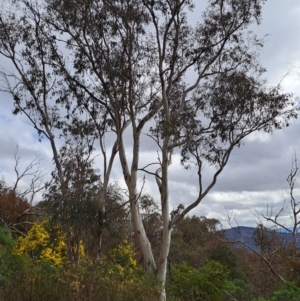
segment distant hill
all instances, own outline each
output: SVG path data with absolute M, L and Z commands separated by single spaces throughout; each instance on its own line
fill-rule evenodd
M 249 246 L 254 249 L 258 249 L 257 248 L 253 239 L 253 232 L 254 232 L 256 228 L 255 227 L 251 227 L 239 226 L 240 227 L 235 227 L 228 229 L 224 229 L 226 240 L 229 241 L 238 241 L 242 238 L 243 242 Z M 289 233 L 277 230 L 276 232 L 278 236 L 284 243 L 289 243 L 292 239 L 292 235 Z M 244 247 L 242 244 L 236 243 L 235 246 L 238 247 Z M 298 241 L 298 248 L 300 248 L 300 238 Z
M 238 226 L 240 227 L 235 227 L 228 229 L 225 230 L 225 236 L 227 241 L 238 241 L 242 238 L 243 242 L 251 247 L 256 249 L 256 246 L 252 237 L 253 237 L 253 233 L 256 228 L 252 227 Z M 243 247 L 243 246 L 237 243 L 235 245 L 238 247 Z

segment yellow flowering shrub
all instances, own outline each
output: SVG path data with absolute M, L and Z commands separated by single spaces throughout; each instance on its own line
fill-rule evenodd
M 103 257 L 102 259 L 102 263 L 112 262 L 111 263 L 107 271 L 109 275 L 118 275 L 122 277 L 126 275 L 127 276 L 133 273 L 133 272 L 141 270 L 141 267 L 138 266 L 136 259 L 136 255 L 133 249 L 133 245 L 127 240 L 129 239 L 124 239 L 122 243 L 112 250 L 108 257 Z
M 67 261 L 67 252 L 66 237 L 63 231 L 59 227 L 55 226 L 51 226 L 49 220 L 45 220 L 34 224 L 28 233 L 27 237 L 20 237 L 17 242 L 16 246 L 14 250 L 15 254 L 22 255 L 26 255 L 38 261 L 46 260 L 57 266 L 62 264 Z M 84 257 L 84 248 L 82 244 L 80 244 L 80 255 Z
M 113 300 L 159 300 L 161 285 L 157 280 L 156 275 L 148 275 L 143 271 L 142 266 L 138 264 L 132 243 L 130 243 L 128 239 L 124 239 L 121 244 L 120 244 L 110 252 L 107 256 L 103 256 L 101 262 L 101 267 L 99 270 L 103 276 L 98 278 L 102 286 L 102 291 L 104 287 L 108 296 L 114 296 Z

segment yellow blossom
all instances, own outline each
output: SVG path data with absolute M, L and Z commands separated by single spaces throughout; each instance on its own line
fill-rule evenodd
M 59 227 L 55 226 L 50 227 L 50 220 L 45 220 L 41 222 L 34 224 L 28 233 L 26 237 L 18 239 L 16 246 L 14 250 L 15 254 L 22 255 L 26 255 L 40 262 L 41 261 L 46 260 L 57 266 L 62 264 L 67 261 L 67 254 L 66 237 L 63 231 Z M 80 255 L 84 257 L 84 248 L 82 243 L 80 243 Z

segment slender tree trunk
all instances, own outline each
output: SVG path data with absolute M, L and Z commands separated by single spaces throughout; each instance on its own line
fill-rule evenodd
M 161 173 L 161 180 L 157 181 L 161 196 L 161 207 L 162 213 L 163 231 L 161 240 L 161 244 L 160 255 L 158 265 L 158 271 L 157 276 L 160 281 L 162 286 L 161 301 L 166 301 L 166 293 L 165 288 L 167 269 L 167 264 L 171 241 L 172 226 L 170 218 L 169 201 L 168 178 L 168 168 L 171 163 L 171 154 L 168 153 L 168 147 L 169 139 L 168 135 L 165 139 L 162 150 L 162 165 L 160 169 Z
M 143 269 L 149 273 L 154 273 L 156 269 L 155 261 L 154 258 L 151 245 L 147 237 L 145 229 L 143 224 L 142 219 L 140 212 L 138 201 L 136 198 L 137 194 L 136 193 L 135 187 L 132 187 L 131 191 L 129 192 L 130 194 L 130 207 L 133 225 L 135 234 L 140 246 L 143 258 Z
M 154 273 L 156 267 L 151 245 L 147 237 L 140 212 L 138 196 L 137 189 L 137 171 L 139 155 L 139 134 L 135 132 L 133 145 L 133 157 L 132 164 L 130 172 L 129 170 L 125 150 L 122 137 L 120 135 L 119 144 L 119 154 L 125 181 L 128 189 L 129 195 L 131 216 L 135 234 L 142 252 L 143 262 L 143 266 L 145 270 L 149 273 Z
M 163 231 L 161 248 L 160 252 L 160 256 L 158 265 L 158 269 L 157 276 L 162 286 L 161 297 L 160 301 L 165 301 L 166 299 L 166 294 L 165 287 L 167 271 L 167 263 L 171 240 L 171 228 L 167 227 L 164 227 Z

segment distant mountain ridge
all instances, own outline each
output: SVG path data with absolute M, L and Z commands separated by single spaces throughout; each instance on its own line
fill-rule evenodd
M 245 244 L 254 249 L 257 250 L 258 248 L 254 241 L 253 236 L 254 232 L 257 228 L 253 227 L 239 226 L 238 227 L 234 227 L 229 229 L 225 229 L 224 231 L 225 233 L 225 237 L 227 241 L 238 241 L 242 240 Z M 276 230 L 278 237 L 287 243 L 291 241 L 292 241 L 292 235 L 286 231 L 280 231 Z M 235 243 L 236 248 L 237 247 L 246 247 L 239 243 Z M 298 239 L 298 248 L 300 248 L 300 242 Z M 271 229 L 270 232 L 271 234 Z

